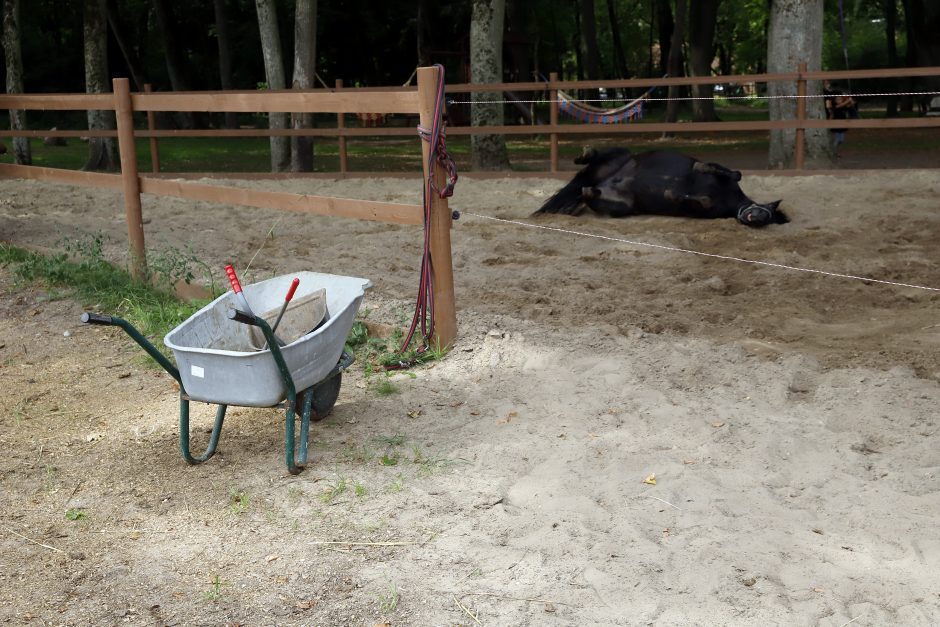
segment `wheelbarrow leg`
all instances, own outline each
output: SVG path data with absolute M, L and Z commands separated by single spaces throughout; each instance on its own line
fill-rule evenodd
M 313 392 L 311 388 L 301 393 L 303 400 L 301 412 L 301 422 L 299 447 L 295 441 L 295 403 L 290 402 L 285 417 L 285 456 L 288 469 L 291 474 L 299 474 L 304 468 L 307 460 L 309 427 L 313 404 Z
M 180 402 L 180 413 L 179 438 L 181 455 L 188 464 L 194 465 L 199 464 L 209 459 L 215 454 L 228 405 L 218 405 L 215 421 L 207 448 L 203 454 L 197 457 L 193 456 L 190 451 L 189 402 L 181 393 Z

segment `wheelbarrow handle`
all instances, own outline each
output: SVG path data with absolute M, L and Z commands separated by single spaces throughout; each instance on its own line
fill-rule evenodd
M 90 324 L 111 326 L 115 324 L 113 318 L 109 315 L 90 312 L 85 312 L 81 314 L 81 322 Z
M 243 291 L 232 264 L 225 265 L 225 270 L 233 290 L 240 306 L 250 314 L 253 315 L 253 312 L 243 292 Z
M 231 320 L 254 326 L 258 326 L 257 318 L 253 315 L 237 309 L 229 309 L 226 316 Z

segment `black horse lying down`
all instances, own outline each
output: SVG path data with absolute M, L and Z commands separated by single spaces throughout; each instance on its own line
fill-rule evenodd
M 566 186 L 549 199 L 535 213 L 581 214 L 584 205 L 598 213 L 619 217 L 642 214 L 652 214 L 711 219 L 733 217 L 746 226 L 759 227 L 771 223 L 786 223 L 790 219 L 777 208 L 781 201 L 759 204 L 747 197 L 739 187 L 741 173 L 713 163 L 705 163 L 677 152 L 657 151 L 635 154 L 623 148 L 601 150 L 587 149 L 574 163 L 586 164 Z

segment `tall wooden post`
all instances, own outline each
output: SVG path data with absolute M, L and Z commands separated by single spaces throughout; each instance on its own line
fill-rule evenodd
M 432 267 L 432 282 L 434 293 L 434 340 L 441 348 L 453 346 L 457 336 L 457 331 L 450 231 L 452 224 L 452 218 L 447 199 L 432 192 L 430 199 L 431 206 L 429 231 L 431 236 L 429 243 Z M 431 128 L 436 114 L 435 105 L 440 67 L 424 67 L 417 70 L 420 123 L 424 128 Z M 422 141 L 422 159 L 425 181 L 429 180 L 428 163 L 431 147 L 428 142 Z M 439 188 L 443 189 L 446 183 L 446 174 L 442 167 L 435 167 L 432 181 Z
M 798 68 L 799 76 L 797 82 L 797 99 L 796 116 L 798 123 L 795 135 L 795 164 L 796 170 L 802 170 L 804 167 L 805 145 L 805 130 L 804 125 L 806 118 L 806 108 L 807 82 L 804 76 L 807 70 L 807 66 L 806 62 L 800 62 Z
M 550 133 L 550 172 L 558 172 L 558 133 Z M 550 125 L 554 127 L 558 125 L 558 91 L 554 88 L 549 89 L 550 113 Z M 551 72 L 549 76 L 550 84 L 554 84 L 558 80 L 558 76 L 557 72 Z
M 337 114 L 337 127 L 341 133 L 338 140 L 339 152 L 339 166 L 341 174 L 346 174 L 348 169 L 347 143 L 347 139 L 343 133 L 343 129 L 345 129 L 345 115 L 342 111 Z M 336 79 L 335 86 L 336 91 L 340 91 L 343 87 L 343 79 Z
M 155 174 L 159 173 L 160 169 L 160 161 L 158 145 L 156 137 L 152 136 L 149 139 L 149 143 L 152 167 L 152 172 Z M 154 131 L 156 126 L 155 121 L 155 112 L 147 110 L 147 115 L 148 131 Z M 144 85 L 145 93 L 152 93 L 152 85 L 148 83 Z
M 147 272 L 140 190 L 133 124 L 133 111 L 128 78 L 117 78 L 113 80 L 113 85 L 123 188 L 131 263 L 130 271 L 132 276 L 139 279 L 145 277 Z

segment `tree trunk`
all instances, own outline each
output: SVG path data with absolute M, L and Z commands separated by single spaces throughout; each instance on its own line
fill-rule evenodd
M 153 4 L 159 33 L 163 41 L 165 61 L 172 91 L 189 91 L 191 87 L 184 68 L 185 62 L 181 53 L 182 48 L 176 37 L 177 27 L 170 7 L 165 0 L 153 0 Z M 174 115 L 178 125 L 182 128 L 190 129 L 195 127 L 195 116 L 190 112 L 179 112 Z
M 660 52 L 659 65 L 659 72 L 660 76 L 667 74 L 669 70 L 668 60 L 671 52 L 671 42 L 675 28 L 670 0 L 652 0 L 655 4 L 656 21 L 658 32 L 658 39 Z
M 270 90 L 282 90 L 286 88 L 285 81 L 285 73 L 274 0 L 255 0 L 258 18 L 267 85 Z M 289 170 L 291 161 L 290 156 L 290 143 L 288 137 L 270 137 L 271 153 L 271 164 L 273 172 L 284 172 Z M 269 113 L 269 128 L 274 129 L 286 129 L 288 115 L 284 113 Z
M 295 39 L 293 89 L 311 89 L 314 85 L 316 44 L 317 0 L 296 0 L 295 27 Z M 313 137 L 296 136 L 291 138 L 291 170 L 295 172 L 313 172 Z M 292 114 L 292 125 L 294 129 L 313 128 L 313 114 Z
M 614 0 L 606 0 L 609 23 L 611 31 L 613 47 L 613 53 L 615 69 L 618 78 L 624 79 L 628 78 L 629 72 L 627 66 L 622 40 L 620 34 L 620 30 L 619 19 L 616 12 Z
M 690 0 L 689 13 L 689 26 L 690 72 L 691 76 L 710 76 L 712 63 L 715 57 L 714 46 L 714 40 L 717 17 L 720 0 Z M 713 85 L 698 85 L 693 87 L 692 93 L 695 97 L 704 99 L 693 100 L 693 121 L 702 122 L 714 121 L 718 120 L 715 110 L 713 97 L 714 89 Z
M 110 91 L 107 57 L 107 21 L 105 0 L 84 0 L 83 25 L 86 93 L 104 93 Z M 112 170 L 119 168 L 119 155 L 115 138 L 92 137 L 89 141 L 89 157 L 82 169 L 87 170 Z M 109 110 L 88 110 L 87 115 L 89 130 L 113 130 L 115 126 L 114 112 Z
M 107 16 L 108 24 L 121 52 L 137 91 L 143 91 L 145 84 L 149 82 L 142 64 L 138 55 L 125 36 L 125 30 L 118 11 L 116 0 L 107 0 Z
M 935 0 L 903 0 L 907 18 L 908 46 L 910 52 L 909 59 L 918 67 L 936 66 L 940 65 L 940 38 L 937 34 L 940 30 L 940 4 Z M 914 80 L 915 90 L 935 91 L 940 89 L 940 77 L 932 76 Z M 923 111 L 930 96 L 917 97 Z
M 214 10 L 216 33 L 219 55 L 220 87 L 224 90 L 233 90 L 231 44 L 227 13 L 226 0 L 214 0 Z M 231 129 L 237 128 L 237 112 L 225 112 L 224 117 L 224 127 Z
M 430 34 L 432 31 L 429 14 L 429 0 L 418 0 L 416 24 L 416 38 L 418 67 L 426 67 L 431 65 L 430 43 Z
M 471 73 L 471 83 L 497 83 L 502 81 L 502 49 L 505 8 L 505 0 L 473 0 L 470 35 Z M 472 166 L 474 170 L 492 170 L 509 169 L 510 165 L 505 138 L 501 135 L 472 135 L 471 141 Z M 473 126 L 503 125 L 503 104 L 476 103 L 471 106 L 471 120 Z M 477 100 L 502 100 L 502 94 L 490 92 L 477 94 Z
M 20 20 L 20 0 L 3 0 L 2 31 L 3 47 L 6 64 L 6 92 L 10 94 L 23 93 L 23 77 Z M 12 139 L 15 162 L 21 165 L 32 165 L 29 139 L 25 137 L 16 137 Z M 27 130 L 26 110 L 9 110 L 10 124 L 11 130 Z
M 683 76 L 682 48 L 684 29 L 686 22 L 687 0 L 676 0 L 675 24 L 672 35 L 668 64 L 668 73 L 673 77 Z M 666 122 L 677 122 L 679 110 L 680 85 L 669 86 L 666 116 Z M 664 136 L 672 136 L 672 133 L 664 133 Z
M 581 34 L 579 43 L 584 66 L 584 79 L 589 80 L 598 80 L 600 76 L 600 60 L 597 39 L 597 33 L 594 0 L 579 0 Z M 597 98 L 597 90 L 588 90 L 588 97 Z
M 885 27 L 888 67 L 898 67 L 897 43 L 896 39 L 897 19 L 897 0 L 883 0 L 883 6 L 885 18 Z M 889 96 L 887 101 L 886 114 L 887 117 L 897 117 L 898 113 L 898 100 L 897 96 Z
M 806 62 L 808 71 L 821 71 L 823 10 L 823 0 L 773 0 L 771 7 L 768 41 L 768 73 L 795 72 L 801 62 Z M 768 84 L 770 120 L 796 119 L 796 82 L 779 81 Z M 793 168 L 795 161 L 795 129 L 770 131 L 769 164 L 770 168 Z M 829 167 L 832 162 L 832 152 L 829 144 L 828 129 L 805 129 L 807 167 Z M 808 119 L 824 119 L 824 104 L 821 98 L 808 98 L 806 104 Z M 821 94 L 820 81 L 810 81 L 807 90 L 808 95 Z

